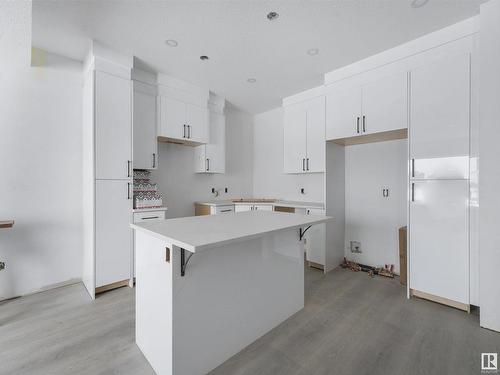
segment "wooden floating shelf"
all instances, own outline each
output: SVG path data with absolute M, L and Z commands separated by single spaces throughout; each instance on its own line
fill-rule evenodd
M 393 140 L 404 139 L 408 138 L 408 129 L 400 129 L 378 133 L 362 135 L 352 137 L 330 140 L 328 141 L 333 143 L 346 146 L 387 141 Z

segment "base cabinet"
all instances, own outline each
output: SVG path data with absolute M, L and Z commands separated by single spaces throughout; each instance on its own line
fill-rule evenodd
M 130 227 L 132 207 L 132 190 L 129 182 L 121 180 L 97 180 L 95 184 L 95 197 L 96 201 L 95 216 L 95 252 L 96 288 L 126 280 L 131 279 L 132 245 L 132 230 Z

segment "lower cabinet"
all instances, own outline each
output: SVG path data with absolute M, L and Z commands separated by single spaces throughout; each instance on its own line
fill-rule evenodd
M 131 279 L 133 235 L 130 225 L 132 217 L 132 188 L 129 180 L 96 180 L 95 185 L 95 281 L 96 293 L 100 287 L 120 282 L 127 282 Z
M 309 264 L 310 267 L 318 268 L 324 270 L 326 263 L 326 224 L 317 224 L 308 229 L 304 236 L 306 256 L 306 260 Z M 327 215 L 324 209 L 312 209 L 298 208 L 295 212 L 300 214 L 313 215 Z

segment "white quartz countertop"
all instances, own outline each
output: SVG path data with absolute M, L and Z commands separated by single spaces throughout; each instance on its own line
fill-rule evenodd
M 153 221 L 142 223 L 130 224 L 133 229 L 145 232 L 191 252 L 198 252 L 215 246 L 257 237 L 281 230 L 304 227 L 333 220 L 333 218 L 319 215 L 304 215 L 267 211 L 247 211 L 249 212 L 234 213 L 219 215 L 206 215 Z
M 230 200 L 215 200 L 213 201 L 205 201 L 195 202 L 198 204 L 213 206 L 237 205 L 240 204 L 245 205 L 252 204 L 269 205 L 285 207 L 306 208 L 311 208 L 324 209 L 324 204 L 321 202 L 308 202 L 296 201 L 278 200 L 271 202 L 266 202 L 246 200 L 243 202 L 234 202 Z

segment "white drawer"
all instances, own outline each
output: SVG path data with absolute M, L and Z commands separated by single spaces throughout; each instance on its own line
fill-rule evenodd
M 165 212 L 164 210 L 161 210 L 157 211 L 139 212 L 135 212 L 133 216 L 134 222 L 135 223 L 146 221 L 158 220 L 162 220 L 165 219 Z
M 216 214 L 233 213 L 235 210 L 234 205 L 226 205 L 222 206 L 212 206 L 211 209 L 211 215 Z

